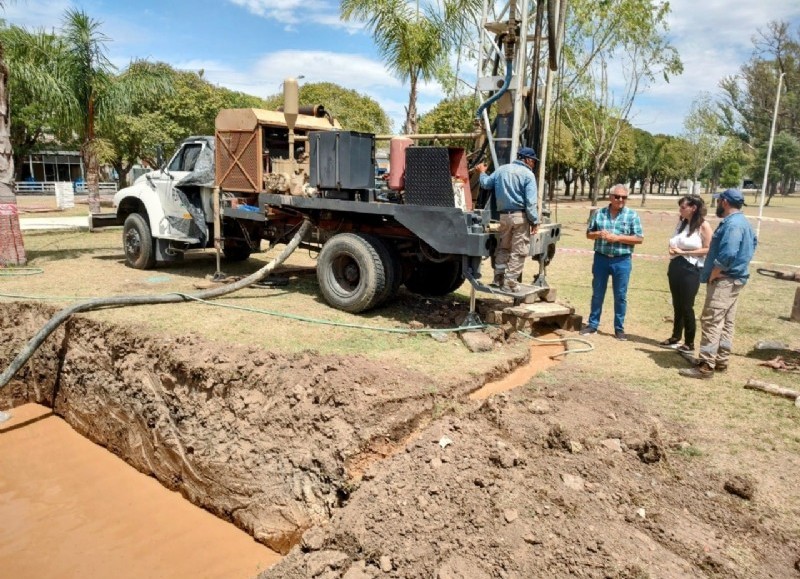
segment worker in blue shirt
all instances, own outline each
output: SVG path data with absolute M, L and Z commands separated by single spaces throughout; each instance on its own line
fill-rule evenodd
M 729 189 L 717 195 L 717 216 L 723 218 L 713 235 L 700 278 L 701 283 L 707 283 L 705 304 L 701 316 L 702 333 L 699 352 L 694 367 L 678 371 L 684 377 L 707 379 L 713 377 L 714 373 L 727 370 L 731 352 L 738 297 L 749 276 L 749 265 L 757 245 L 755 233 L 741 210 L 745 200 L 740 190 Z
M 486 174 L 487 166 L 483 164 L 476 165 L 476 169 L 480 174 L 480 186 L 485 189 L 494 191 L 496 206 L 499 213 L 498 247 L 495 252 L 495 270 L 494 283 L 502 289 L 513 292 L 517 290 L 526 258 L 529 254 L 531 234 L 538 232 L 539 220 L 537 209 L 537 185 L 533 171 L 538 158 L 533 148 L 523 146 L 517 153 L 517 159 L 511 163 L 501 166 L 491 175 Z

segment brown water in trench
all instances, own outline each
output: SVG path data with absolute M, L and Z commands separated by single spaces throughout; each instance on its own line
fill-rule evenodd
M 17 579 L 47 577 L 65 579 L 113 577 L 117 579 L 164 578 L 249 578 L 276 563 L 280 556 L 252 539 L 249 535 L 183 499 L 180 495 L 161 486 L 156 480 L 137 471 L 113 454 L 82 437 L 47 408 L 32 403 L 13 409 L 11 420 L 0 425 L 0 576 Z
M 530 356 L 529 361 L 501 379 L 487 384 L 470 394 L 469 398 L 475 400 L 483 400 L 493 395 L 508 391 L 524 385 L 538 373 L 547 369 L 559 363 L 559 358 L 553 359 L 549 357 L 564 351 L 564 342 L 550 343 L 544 343 L 532 341 L 530 348 Z M 545 340 L 556 340 L 560 337 L 555 334 L 548 334 L 539 337 Z

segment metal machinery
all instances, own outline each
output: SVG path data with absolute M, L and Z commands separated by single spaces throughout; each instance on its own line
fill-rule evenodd
M 469 169 L 487 155 L 496 167 L 511 160 L 520 146 L 534 146 L 546 160 L 546 131 L 552 70 L 557 50 L 559 0 L 542 0 L 532 9 L 528 0 L 500 4 L 486 0 L 483 8 L 478 85 L 482 103 L 475 116 L 481 131 L 466 136 L 476 138 L 477 151 L 470 154 L 457 147 L 414 145 L 419 139 L 466 137 L 461 135 L 412 135 L 385 137 L 340 130 L 330 124 L 315 130 L 311 121 L 326 115 L 321 107 L 299 107 L 297 80 L 285 80 L 285 124 L 264 111 L 222 111 L 216 121 L 216 184 L 221 193 L 223 225 L 218 230 L 231 233 L 230 223 L 236 223 L 246 240 L 267 239 L 274 243 L 285 242 L 303 219 L 310 219 L 315 227 L 305 246 L 320 250 L 317 271 L 321 291 L 329 305 L 356 313 L 372 308 L 390 299 L 401 285 L 423 295 L 446 295 L 467 280 L 471 283 L 473 312 L 476 291 L 508 295 L 519 301 L 548 289 L 544 273 L 560 235 L 560 225 L 549 223 L 548 210 L 539 201 L 543 224 L 531 244 L 530 256 L 540 264 L 534 283 L 511 294 L 483 282 L 480 264 L 492 255 L 497 242 L 489 196 L 471 191 Z M 375 183 L 375 140 L 391 139 L 389 179 Z M 545 19 L 550 23 L 547 79 L 544 94 L 539 98 L 539 62 Z M 542 185 L 544 172 L 541 162 L 538 181 Z
M 548 144 L 547 140 L 554 74 L 557 70 L 566 14 L 567 0 L 512 0 L 504 3 L 484 0 L 482 15 L 477 87 L 483 101 L 475 116 L 486 137 L 480 152 L 488 151 L 493 165 L 497 167 L 516 158 L 517 150 L 523 146 L 533 147 L 539 154 L 537 182 L 539 191 L 538 212 L 542 219 L 538 234 L 531 239 L 530 256 L 539 263 L 539 272 L 534 281 L 534 286 L 540 289 L 547 287 L 545 270 L 555 253 L 555 244 L 560 238 L 561 225 L 551 222 L 549 208 L 545 202 L 545 168 Z M 546 40 L 547 67 L 540 66 Z M 546 71 L 544 91 L 540 88 L 542 68 Z M 496 110 L 492 121 L 488 115 L 493 104 Z
M 217 115 L 215 138 L 189 138 L 162 169 L 144 176 L 115 196 L 116 215 L 93 215 L 94 226 L 124 224 L 124 245 L 128 266 L 145 269 L 165 261 L 181 259 L 186 251 L 215 246 L 230 260 L 246 259 L 265 239 L 274 244 L 287 242 L 305 219 L 314 225 L 301 246 L 319 251 L 317 273 L 321 294 L 331 306 L 351 312 L 365 311 L 389 300 L 401 286 L 422 295 L 445 295 L 469 280 L 473 315 L 476 292 L 502 294 L 520 301 L 534 299 L 548 289 L 544 273 L 560 235 L 560 225 L 551 223 L 539 197 L 542 226 L 532 240 L 530 254 L 540 265 L 534 281 L 511 294 L 484 282 L 480 265 L 491 257 L 497 244 L 496 219 L 489 196 L 478 190 L 469 168 L 488 158 L 496 167 L 514 158 L 520 146 L 533 146 L 540 154 L 538 182 L 542 192 L 550 91 L 565 0 L 521 0 L 502 3 L 485 0 L 483 7 L 477 86 L 482 102 L 476 113 L 476 133 L 465 134 L 381 136 L 342 130 L 321 105 L 300 107 L 296 79 L 284 81 L 285 109 L 281 112 L 250 109 L 223 110 Z M 386 179 L 376 179 L 376 140 L 390 140 L 389 172 Z M 539 77 L 544 21 L 548 22 L 548 69 L 542 96 Z M 474 141 L 474 151 L 445 146 L 419 146 L 419 140 L 443 142 L 453 138 Z

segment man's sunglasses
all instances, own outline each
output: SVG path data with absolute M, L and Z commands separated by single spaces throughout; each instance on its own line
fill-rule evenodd
M 611 197 L 615 200 L 623 200 L 623 201 L 628 199 L 628 197 L 626 194 L 625 196 L 621 195 L 612 195 Z

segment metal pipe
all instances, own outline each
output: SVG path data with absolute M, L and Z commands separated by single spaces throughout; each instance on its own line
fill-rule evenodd
M 390 140 L 396 137 L 403 137 L 416 140 L 427 139 L 432 139 L 436 138 L 441 139 L 473 139 L 481 136 L 483 132 L 477 131 L 479 132 L 465 133 L 444 133 L 422 134 L 412 134 L 390 135 L 386 134 L 380 135 L 375 135 L 375 140 Z
M 220 205 L 220 189 L 218 185 L 213 188 L 212 199 L 213 207 L 214 229 L 214 244 L 216 256 L 216 270 L 215 277 L 221 277 L 221 253 L 222 245 L 221 228 Z
M 522 8 L 520 29 L 516 55 L 517 62 L 516 67 L 517 75 L 515 91 L 513 97 L 513 108 L 514 114 L 512 124 L 512 138 L 509 159 L 516 159 L 517 151 L 520 145 L 520 136 L 523 106 L 523 89 L 526 83 L 526 68 L 525 64 L 527 59 L 528 44 L 528 0 L 522 0 Z

